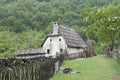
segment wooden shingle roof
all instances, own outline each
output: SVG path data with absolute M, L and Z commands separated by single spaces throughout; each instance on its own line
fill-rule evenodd
M 59 30 L 58 34 L 61 34 L 64 38 L 68 46 L 73 47 L 84 47 L 85 45 L 85 43 L 82 39 L 78 34 L 77 32 L 76 34 L 76 31 L 70 28 L 65 27 L 63 26 L 59 26 Z
M 64 37 L 62 38 L 64 38 L 66 42 L 69 47 L 74 47 L 81 48 L 82 46 L 82 48 L 86 47 L 86 45 L 82 38 L 77 34 L 79 33 L 76 33 L 76 31 L 70 28 L 62 26 L 63 25 L 58 25 L 58 34 L 56 35 L 51 34 L 48 36 L 60 36 L 60 35 Z

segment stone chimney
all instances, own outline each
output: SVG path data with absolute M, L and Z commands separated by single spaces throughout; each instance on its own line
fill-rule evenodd
M 52 35 L 58 35 L 58 30 L 59 26 L 57 22 L 56 21 L 53 25 L 53 31 Z

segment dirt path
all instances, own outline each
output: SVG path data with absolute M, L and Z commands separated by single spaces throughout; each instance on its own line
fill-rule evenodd
M 116 80 L 120 80 L 120 74 L 116 74 Z

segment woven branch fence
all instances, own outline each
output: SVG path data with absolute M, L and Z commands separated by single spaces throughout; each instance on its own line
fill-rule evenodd
M 56 63 L 59 59 L 60 64 L 59 65 L 62 63 L 64 58 L 62 57 L 64 56 L 59 56 L 56 58 L 50 58 L 52 57 L 48 58 L 44 57 L 31 59 L 17 59 L 13 58 L 7 59 L 0 59 L 0 80 L 49 80 L 49 78 L 50 78 L 54 75 L 55 71 L 55 61 Z
M 112 58 L 115 59 L 120 65 L 120 55 L 119 48 L 120 50 L 119 45 L 115 46 L 116 49 L 111 50 L 111 47 L 109 45 L 106 50 L 107 54 L 107 56 Z

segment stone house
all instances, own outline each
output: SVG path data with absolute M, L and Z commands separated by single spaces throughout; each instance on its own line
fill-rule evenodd
M 85 57 L 84 49 L 86 48 L 86 44 L 85 43 L 82 39 L 76 32 L 76 31 L 70 28 L 66 27 L 62 25 L 57 24 L 59 23 L 54 23 L 53 25 L 53 29 L 52 33 L 49 34 L 46 38 L 42 44 L 42 49 L 45 53 L 45 56 L 49 56 L 56 57 L 57 53 L 59 56 L 59 53 L 63 53 L 68 56 L 74 56 Z

